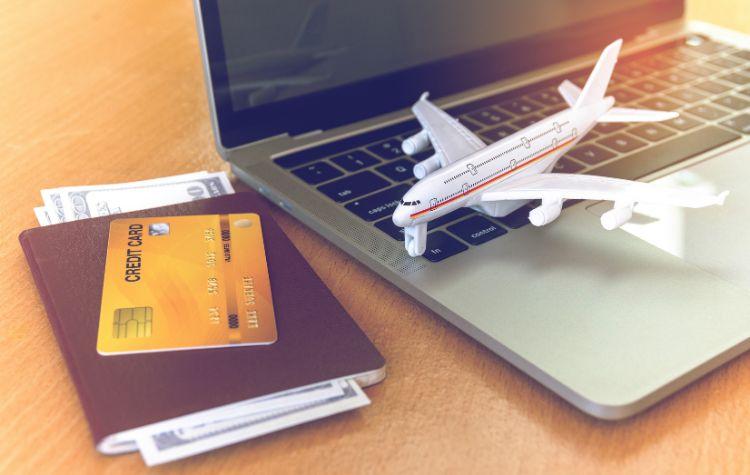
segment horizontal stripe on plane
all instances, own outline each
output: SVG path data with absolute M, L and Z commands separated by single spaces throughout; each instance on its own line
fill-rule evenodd
M 517 172 L 548 155 L 572 142 L 577 137 L 574 137 L 564 142 L 563 142 L 556 147 L 545 152 L 521 165 L 498 176 L 486 182 L 476 186 L 456 196 L 434 206 L 410 215 L 411 218 L 415 218 L 434 210 L 472 193 L 509 175 Z

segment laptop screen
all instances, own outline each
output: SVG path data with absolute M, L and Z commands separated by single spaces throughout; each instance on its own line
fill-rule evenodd
M 228 148 L 280 133 L 296 134 L 335 127 L 409 106 L 424 91 L 431 91 L 431 97 L 453 94 L 579 54 L 595 51 L 617 37 L 634 35 L 653 23 L 681 16 L 682 2 L 658 0 L 620 0 L 614 3 L 595 0 L 527 0 L 519 1 L 461 0 L 207 0 L 200 2 L 204 36 L 221 141 Z

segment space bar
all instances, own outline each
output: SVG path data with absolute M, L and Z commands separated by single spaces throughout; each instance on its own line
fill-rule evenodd
M 591 174 L 632 180 L 640 178 L 679 162 L 740 138 L 740 136 L 725 129 L 713 126 L 707 126 L 669 141 L 651 147 L 641 151 L 625 156 L 618 160 L 595 169 L 591 170 Z

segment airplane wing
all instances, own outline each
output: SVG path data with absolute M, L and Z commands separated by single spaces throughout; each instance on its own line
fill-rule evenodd
M 652 122 L 668 120 L 675 118 L 680 115 L 676 112 L 627 108 L 613 107 L 602 116 L 597 119 L 597 122 Z
M 633 204 L 639 202 L 652 203 L 694 208 L 699 208 L 723 203 L 729 191 L 715 195 L 695 190 L 664 187 L 647 183 L 589 175 L 554 173 L 547 173 L 521 177 L 506 184 L 500 184 L 483 193 L 480 200 L 487 202 L 505 200 L 544 199 L 556 201 L 566 199 L 602 200 Z
M 441 168 L 486 147 L 483 141 L 447 113 L 427 100 L 429 93 L 424 93 L 411 109 L 426 132 L 439 158 Z

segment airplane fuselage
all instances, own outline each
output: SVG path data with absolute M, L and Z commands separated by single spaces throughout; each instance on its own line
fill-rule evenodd
M 596 123 L 597 118 L 606 112 L 613 104 L 612 98 L 605 98 L 602 102 L 585 108 L 563 110 L 430 174 L 414 185 L 406 194 L 394 213 L 394 223 L 400 226 L 412 226 L 428 222 L 462 207 L 473 206 L 488 214 L 501 217 L 524 205 L 527 201 L 508 201 L 499 203 L 483 204 L 480 199 L 483 191 L 525 175 L 549 172 L 558 160 L 584 136 Z

